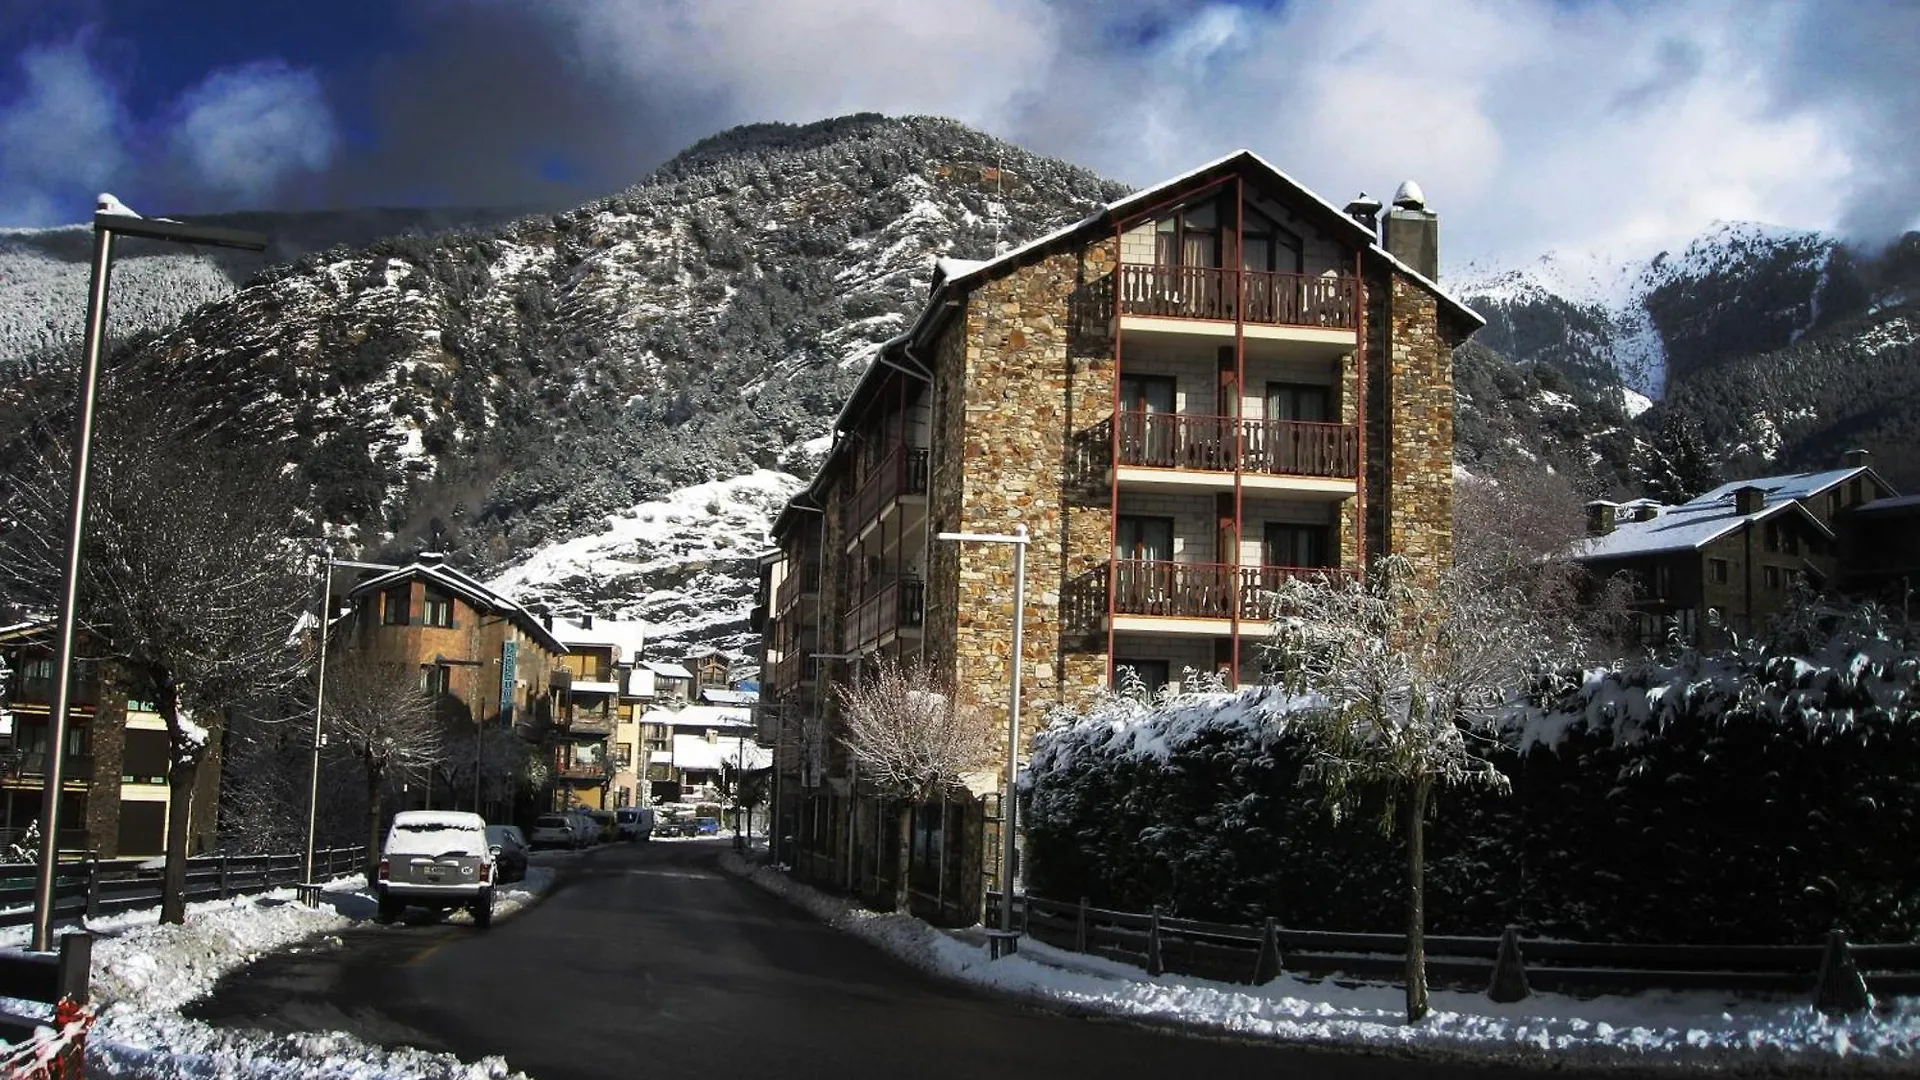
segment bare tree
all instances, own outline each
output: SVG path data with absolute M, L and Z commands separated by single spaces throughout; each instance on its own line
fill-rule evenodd
M 835 686 L 844 730 L 841 740 L 853 756 L 862 778 L 895 802 L 899 835 L 895 871 L 895 910 L 907 911 L 912 809 L 944 791 L 959 787 L 965 775 L 987 765 L 994 759 L 993 724 L 986 712 L 957 704 L 953 688 L 939 680 L 921 660 L 903 663 L 883 657 L 869 674 L 855 682 Z
M 1366 800 L 1378 800 L 1382 832 L 1404 829 L 1408 859 L 1407 1013 L 1410 1024 L 1427 1014 L 1424 960 L 1423 828 L 1430 796 L 1436 788 L 1469 787 L 1504 792 L 1509 782 L 1487 755 L 1492 747 L 1488 725 L 1516 695 L 1545 646 L 1542 631 L 1516 588 L 1492 586 L 1458 571 L 1423 581 L 1403 557 L 1391 556 L 1376 563 L 1366 581 L 1290 581 L 1277 593 L 1275 633 L 1267 664 L 1291 690 L 1317 702 L 1289 718 L 1309 749 L 1305 775 L 1320 786 L 1336 819 Z
M 227 711 L 240 702 L 273 694 L 296 680 L 303 665 L 289 633 L 306 599 L 306 582 L 289 541 L 300 517 L 275 452 L 237 445 L 230 432 L 195 429 L 195 419 L 156 404 L 165 387 L 122 386 L 109 397 L 115 422 L 96 433 L 79 620 L 151 699 L 170 733 L 169 810 L 161 920 L 184 921 L 186 867 L 193 795 L 201 761 L 217 741 Z M 1 543 L 0 564 L 13 600 L 45 610 L 55 609 L 63 575 L 71 447 L 50 439 L 45 450 L 28 454 L 27 466 L 6 478 L 5 500 L 14 520 Z
M 1557 645 L 1598 660 L 1618 655 L 1633 612 L 1634 587 L 1624 574 L 1601 580 L 1569 554 L 1576 543 L 1586 535 L 1586 500 L 1572 478 L 1543 465 L 1514 461 L 1493 468 L 1481 476 L 1461 479 L 1455 486 L 1454 523 L 1455 565 L 1475 580 L 1515 589 Z
M 347 651 L 341 661 L 329 666 L 323 719 L 328 738 L 357 762 L 365 788 L 367 812 L 365 827 L 368 880 L 375 875 L 380 855 L 386 788 L 398 773 L 433 763 L 441 754 L 443 734 L 435 714 L 433 698 L 421 689 L 417 676 L 403 664 L 379 661 L 365 652 Z

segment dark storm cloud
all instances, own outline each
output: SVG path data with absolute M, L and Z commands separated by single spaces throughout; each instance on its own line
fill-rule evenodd
M 1841 144 L 1851 157 L 1852 173 L 1847 182 L 1839 227 L 1844 235 L 1867 244 L 1882 244 L 1920 226 L 1920 38 L 1920 3 L 1891 0 L 1884 2 L 1841 2 L 1805 5 L 1774 74 L 1775 103 L 1785 109 L 1809 109 L 1836 115 Z

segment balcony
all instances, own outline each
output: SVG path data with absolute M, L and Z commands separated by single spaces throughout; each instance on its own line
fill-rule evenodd
M 1263 623 L 1274 617 L 1270 594 L 1284 582 L 1294 578 L 1335 580 L 1353 577 L 1356 571 L 1331 567 L 1244 566 L 1170 561 L 1115 560 L 1110 569 L 1112 625 L 1116 629 L 1221 635 L 1230 631 L 1229 620 Z
M 0 774 L 8 779 L 41 781 L 45 777 L 47 756 L 44 750 L 25 751 L 13 750 L 0 753 Z M 91 755 L 66 754 L 62 761 L 63 783 L 89 782 L 93 772 L 93 759 Z
M 565 733 L 578 737 L 589 737 L 610 736 L 614 729 L 614 721 L 610 714 L 603 712 L 587 712 L 581 711 L 562 718 L 560 726 Z
M 818 662 L 812 650 L 797 649 L 786 652 L 773 667 L 773 694 L 789 693 L 815 681 Z
M 1231 324 L 1240 323 L 1249 337 L 1314 341 L 1352 346 L 1359 326 L 1358 292 L 1352 276 L 1256 272 L 1217 268 L 1124 263 L 1119 270 L 1119 310 L 1124 328 L 1175 330 L 1160 323 L 1168 320 L 1229 325 L 1202 332 L 1232 333 Z
M 867 526 L 877 521 L 889 506 L 904 497 L 926 495 L 928 479 L 928 451 L 924 448 L 901 445 L 895 446 L 867 477 L 844 507 L 842 525 L 850 541 L 857 540 Z
M 795 555 L 795 561 L 789 564 L 789 572 L 782 580 L 776 592 L 773 612 L 777 615 L 784 613 L 807 596 L 817 594 L 820 581 L 820 566 L 817 552 L 804 550 Z
M 558 763 L 555 768 L 556 778 L 572 781 L 605 782 L 611 779 L 612 769 L 607 762 L 586 762 L 575 761 Z
M 1237 464 L 1247 486 L 1291 492 L 1299 496 L 1343 498 L 1354 494 L 1359 470 L 1359 438 L 1357 425 L 1253 419 L 1174 413 L 1129 412 L 1121 414 L 1118 444 L 1120 480 L 1128 485 L 1231 487 Z M 1204 476 L 1173 477 L 1168 471 L 1209 474 Z
M 842 652 L 854 652 L 866 647 L 883 643 L 890 637 L 906 632 L 917 633 L 924 623 L 924 583 L 917 578 L 899 578 L 887 584 L 876 593 L 861 603 L 847 616 L 842 633 Z

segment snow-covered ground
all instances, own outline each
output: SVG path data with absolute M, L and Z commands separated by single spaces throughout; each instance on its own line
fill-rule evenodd
M 1899 999 L 1876 1015 L 1828 1018 L 1803 1002 L 1771 1003 L 1704 993 L 1649 993 L 1584 1000 L 1544 993 L 1507 1006 L 1478 994 L 1434 991 L 1429 1016 L 1417 1025 L 1404 1024 L 1404 991 L 1392 986 L 1345 987 L 1286 975 L 1257 987 L 1176 976 L 1150 977 L 1137 968 L 1023 939 L 1017 956 L 989 961 L 981 931 L 941 931 L 908 916 L 875 913 L 792 880 L 768 866 L 754 867 L 729 851 L 722 866 L 814 913 L 829 924 L 870 942 L 925 970 L 979 986 L 1071 1008 L 1240 1036 L 1304 1043 L 1404 1049 L 1544 1064 L 1674 1065 L 1908 1072 L 1920 1064 L 1920 999 Z
M 92 996 L 99 1019 L 88 1039 L 89 1076 L 171 1080 L 226 1078 L 365 1080 L 490 1080 L 521 1077 L 496 1056 L 469 1063 L 448 1055 L 408 1049 L 384 1049 L 342 1033 L 270 1034 L 222 1029 L 182 1016 L 179 1010 L 209 992 L 221 976 L 265 954 L 371 922 L 376 905 L 361 876 L 329 883 L 315 909 L 299 904 L 292 889 L 190 905 L 184 925 L 159 925 L 157 907 L 89 921 L 86 928 L 94 933 Z M 552 887 L 555 870 L 533 865 L 524 881 L 501 890 L 495 897 L 495 919 L 510 918 Z M 0 929 L 0 947 L 24 948 L 29 940 L 29 927 Z M 460 911 L 447 920 L 462 923 L 471 917 Z M 33 1007 L 13 1002 L 9 1010 L 22 1012 Z

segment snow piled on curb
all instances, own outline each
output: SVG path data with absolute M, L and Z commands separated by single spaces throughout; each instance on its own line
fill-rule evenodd
M 452 1055 L 403 1048 L 387 1050 L 342 1033 L 277 1034 L 223 1029 L 180 1015 L 180 1009 L 209 993 L 222 976 L 264 955 L 369 922 L 377 906 L 361 875 L 328 883 L 316 908 L 304 907 L 289 887 L 250 896 L 191 904 L 184 925 L 159 925 L 157 907 L 88 921 L 86 928 L 94 934 L 92 992 L 99 1019 L 88 1039 L 88 1075 L 146 1080 L 208 1080 L 234 1078 L 365 1080 L 504 1080 L 523 1077 L 497 1056 L 466 1064 Z M 502 889 L 495 898 L 494 918 L 510 918 L 553 887 L 554 870 L 534 865 L 524 881 Z M 0 947 L 25 948 L 30 940 L 30 927 L 0 929 Z M 461 911 L 448 922 L 471 919 Z
M 1404 991 L 1391 986 L 1344 987 L 1285 975 L 1259 988 L 1171 975 L 1153 978 L 1128 965 L 1054 948 L 1024 937 L 1018 955 L 991 962 L 981 930 L 941 931 L 909 916 L 875 913 L 792 880 L 768 866 L 754 867 L 730 851 L 722 856 L 723 868 L 924 970 L 981 987 L 1073 1008 L 1245 1037 L 1321 1045 L 1423 1051 L 1545 1065 L 1711 1066 L 1724 1068 L 1911 1072 L 1920 1061 L 1920 998 L 1896 999 L 1878 1015 L 1829 1018 L 1803 1003 L 1776 1003 L 1703 993 L 1650 993 L 1579 1000 L 1561 994 L 1536 994 L 1522 1002 L 1502 1006 L 1476 994 L 1435 990 L 1429 1016 L 1417 1025 L 1404 1024 Z

